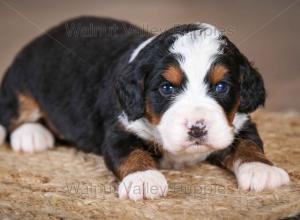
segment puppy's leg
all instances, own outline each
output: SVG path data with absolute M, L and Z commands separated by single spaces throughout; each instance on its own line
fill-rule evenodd
M 288 183 L 289 179 L 287 172 L 280 168 L 273 165 L 265 156 L 263 149 L 262 142 L 257 132 L 256 128 L 254 124 L 249 123 L 243 131 L 241 131 L 239 136 L 234 144 L 221 152 L 216 153 L 210 156 L 208 160 L 218 165 L 220 165 L 228 169 L 234 173 L 237 179 L 239 187 L 244 190 L 259 191 L 266 189 L 272 189 Z
M 50 148 L 54 146 L 54 138 L 50 131 L 45 127 L 37 122 L 43 116 L 39 105 L 35 99 L 31 96 L 27 94 L 21 93 L 16 93 L 4 87 L 1 92 L 0 98 L 1 110 L 0 141 L 4 141 L 6 134 L 7 130 L 10 134 L 10 140 L 12 149 L 16 151 L 31 152 L 41 151 Z
M 147 146 L 139 139 L 131 134 L 127 133 L 124 131 L 118 131 L 106 138 L 103 154 L 107 165 L 121 181 L 118 188 L 119 198 L 124 199 L 138 200 L 145 199 L 152 199 L 164 196 L 167 194 L 168 188 L 167 182 L 163 174 L 156 169 L 156 162 L 151 153 L 147 150 Z
M 288 183 L 289 179 L 287 172 L 280 168 L 273 165 L 265 156 L 263 152 L 259 149 L 257 145 L 250 140 L 240 140 L 236 147 L 235 152 L 225 158 L 224 163 L 226 167 L 235 173 L 238 183 L 239 187 L 244 190 L 261 191 L 265 189 L 272 189 Z

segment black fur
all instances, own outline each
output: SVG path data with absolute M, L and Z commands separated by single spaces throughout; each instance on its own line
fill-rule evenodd
M 245 64 L 241 66 L 242 77 L 241 80 L 241 95 L 240 93 L 241 98 L 240 103 L 239 112 L 246 113 L 250 113 L 257 109 L 259 106 L 263 106 L 265 103 L 266 94 L 262 77 L 261 76 L 255 68 L 251 66 L 247 60 L 245 60 Z
M 261 75 L 256 68 L 255 69 L 248 60 L 236 47 L 233 43 L 229 41 L 227 37 L 223 36 L 223 38 L 227 43 L 224 49 L 224 54 L 228 57 L 232 57 L 239 64 L 240 80 L 240 101 L 239 112 L 244 113 L 250 113 L 256 110 L 260 106 L 265 105 L 266 93 L 263 80 Z
M 5 75 L 0 90 L 0 123 L 9 130 L 11 121 L 18 116 L 18 94 L 28 94 L 35 99 L 46 114 L 51 123 L 62 136 L 64 140 L 69 142 L 80 150 L 102 154 L 109 168 L 117 175 L 117 170 L 121 163 L 134 149 L 139 148 L 146 150 L 156 159 L 160 158 L 160 154 L 155 151 L 151 145 L 123 128 L 118 121 L 118 116 L 125 112 L 130 120 L 135 120 L 144 116 L 146 96 L 152 107 L 155 114 L 161 115 L 168 107 L 172 99 L 164 99 L 158 91 L 158 86 L 165 82 L 160 73 L 170 64 L 176 64 L 176 54 L 170 54 L 168 50 L 176 35 L 199 29 L 197 25 L 184 25 L 175 27 L 163 33 L 154 39 L 145 49 L 140 52 L 135 60 L 129 64 L 128 62 L 133 51 L 142 42 L 153 35 L 127 22 L 104 18 L 82 17 L 64 22 L 31 42 L 19 53 Z M 249 113 L 255 110 L 259 105 L 263 105 L 265 98 L 265 91 L 261 76 L 228 39 L 224 57 L 220 57 L 220 61 L 229 67 L 233 73 L 227 80 L 234 84 L 227 99 L 219 97 L 218 101 L 223 107 L 226 112 L 230 113 L 240 94 L 241 100 L 239 112 Z M 87 26 L 91 24 L 100 28 L 101 32 L 99 36 L 70 36 L 68 28 L 78 25 Z M 248 124 L 239 135 L 257 142 L 258 147 L 262 147 L 262 143 L 253 124 Z M 217 155 L 221 157 L 234 148 L 230 147 L 224 152 Z M 211 155 L 210 159 L 217 156 Z M 237 66 L 236 60 L 240 61 Z
M 101 147 L 105 132 L 116 120 L 121 111 L 114 88 L 116 73 L 123 71 L 115 64 L 122 63 L 127 63 L 132 50 L 142 41 L 151 35 L 128 23 L 109 19 L 101 19 L 89 17 L 85 17 L 66 22 L 50 30 L 47 35 L 43 35 L 34 40 L 19 53 L 3 79 L 0 96 L 1 112 L 0 116 L 1 124 L 8 128 L 11 118 L 17 115 L 17 107 L 16 94 L 21 93 L 30 93 L 40 105 L 43 111 L 46 111 L 50 120 L 54 126 L 65 138 L 81 149 L 87 151 L 101 152 Z M 66 24 L 89 25 L 90 23 L 106 28 L 114 25 L 114 33 L 105 38 L 73 38 L 68 36 L 66 32 Z M 139 32 L 138 38 L 134 30 Z

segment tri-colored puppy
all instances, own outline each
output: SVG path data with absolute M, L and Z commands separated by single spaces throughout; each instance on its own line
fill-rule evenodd
M 249 114 L 265 103 L 265 92 L 263 80 L 259 73 L 229 39 L 214 27 L 207 24 L 192 24 L 176 26 L 156 36 L 124 21 L 92 17 L 81 17 L 61 24 L 42 35 L 23 48 L 7 71 L 2 83 L 0 95 L 0 111 L 1 135 L 3 140 L 7 131 L 12 148 L 16 151 L 31 152 L 41 151 L 54 146 L 56 140 L 66 141 L 81 150 L 103 155 L 108 168 L 121 180 L 119 187 L 119 197 L 132 199 L 155 198 L 166 195 L 168 187 L 167 181 L 158 168 L 175 168 L 205 160 L 226 168 L 234 173 L 241 189 L 258 191 L 274 188 L 289 182 L 288 174 L 284 170 L 273 165 L 264 155 L 263 144 L 258 134 L 255 124 L 251 122 Z M 97 36 L 70 36 L 70 27 L 75 26 L 82 28 L 92 26 L 99 30 Z M 159 190 L 145 189 L 155 187 Z

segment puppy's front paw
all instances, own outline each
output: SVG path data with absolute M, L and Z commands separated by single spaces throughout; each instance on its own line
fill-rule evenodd
M 19 127 L 12 133 L 10 138 L 11 144 L 12 149 L 15 151 L 20 151 L 33 153 L 34 152 L 41 151 L 45 150 L 54 146 L 54 138 L 52 134 L 44 127 L 41 124 L 37 123 L 25 123 Z
M 166 180 L 163 174 L 156 170 L 148 170 L 146 171 L 140 171 L 127 175 L 122 181 L 119 186 L 118 191 L 120 199 L 129 199 L 133 200 L 150 199 L 158 198 L 166 195 L 168 190 L 168 185 Z
M 247 163 L 243 163 L 235 168 L 235 174 L 237 179 L 239 187 L 244 190 L 261 191 L 265 189 L 273 189 L 282 185 L 289 184 L 289 177 L 286 171 L 280 168 L 259 162 L 249 162 Z

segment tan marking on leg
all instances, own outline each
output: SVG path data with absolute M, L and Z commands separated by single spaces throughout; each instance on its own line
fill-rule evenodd
M 140 149 L 135 149 L 137 150 L 132 151 L 122 164 L 120 166 L 118 170 L 118 175 L 120 179 L 122 179 L 129 174 L 135 172 L 139 171 L 143 171 L 151 169 L 155 169 L 156 165 L 154 160 L 150 155 L 149 153 L 145 151 Z
M 35 99 L 32 96 L 23 94 L 19 94 L 18 97 L 18 116 L 14 119 L 12 121 L 10 128 L 10 130 L 14 130 L 15 129 L 22 124 L 26 122 L 35 122 L 42 117 L 42 113 L 39 105 Z
M 232 170 L 235 162 L 239 161 L 240 164 L 250 162 L 261 162 L 266 164 L 273 165 L 266 157 L 262 150 L 252 141 L 250 140 L 239 140 L 241 141 L 237 144 L 235 152 L 232 154 L 227 156 L 223 162 L 223 165 L 229 169 Z
M 30 95 L 26 94 L 20 94 L 16 97 L 18 97 L 18 113 L 17 117 L 12 120 L 10 127 L 10 131 L 14 131 L 15 130 L 20 126 L 25 123 L 36 122 L 41 119 L 42 119 L 42 123 L 58 138 L 62 140 L 66 140 L 65 139 L 63 135 L 59 133 L 58 129 L 56 129 L 46 113 L 41 110 L 40 106 L 36 100 Z

